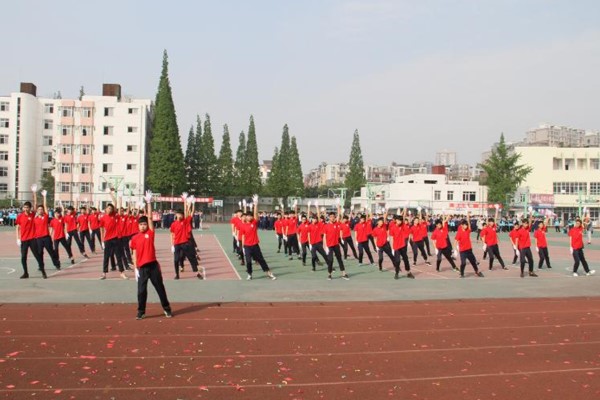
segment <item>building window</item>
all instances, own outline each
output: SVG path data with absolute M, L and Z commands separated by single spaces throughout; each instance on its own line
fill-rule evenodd
M 9 119 L 0 119 L 0 128 L 9 128 Z
M 106 136 L 112 136 L 113 134 L 113 129 L 115 129 L 111 126 L 104 126 L 103 130 L 103 134 Z
M 42 157 L 42 162 L 52 162 L 52 153 L 50 152 L 43 152 Z
M 553 158 L 553 169 L 556 170 L 562 170 L 563 168 L 563 162 L 562 158 Z
M 68 163 L 61 163 L 60 165 L 60 169 L 61 173 L 71 173 L 72 171 L 72 165 Z
M 59 191 L 63 193 L 70 193 L 71 189 L 71 183 L 69 182 L 60 182 L 59 185 Z
M 4 183 L 0 183 L 0 192 L 7 192 L 8 190 L 8 184 Z
M 466 192 L 463 192 L 462 200 L 465 201 L 476 201 L 476 192 L 468 191 L 464 191 Z
M 596 170 L 600 169 L 600 159 L 596 158 L 591 158 L 590 161 L 590 169 L 595 170 Z
M 114 147 L 111 145 L 103 145 L 103 154 L 107 154 L 109 155 L 113 153 L 112 148 Z
M 91 154 L 91 145 L 81 145 L 81 154 L 83 155 L 87 155 Z
M 61 152 L 63 155 L 67 155 L 72 154 L 72 146 L 70 145 L 62 145 L 61 148 Z
M 49 103 L 45 104 L 44 105 L 44 113 L 49 114 L 53 114 L 54 109 L 54 105 Z
M 87 107 L 81 109 L 81 114 L 83 118 L 91 118 L 92 116 L 92 109 Z
M 53 121 L 51 120 L 44 120 L 44 129 L 49 130 L 53 128 Z
M 88 182 L 83 182 L 79 184 L 81 193 L 91 193 L 92 189 L 92 184 Z
M 129 190 L 133 190 L 137 189 L 137 184 L 135 183 L 125 183 L 125 188 Z
M 441 200 L 441 191 L 437 190 L 435 191 L 434 192 L 434 200 Z
M 137 146 L 135 145 L 127 145 L 127 152 L 137 152 Z
M 112 171 L 112 164 L 102 164 L 102 172 L 105 173 L 111 173 Z
M 53 144 L 53 140 L 52 136 L 43 136 L 43 145 L 46 146 L 52 146 Z
M 81 174 L 90 174 L 91 172 L 91 164 L 81 164 Z
M 137 133 L 137 127 L 129 126 L 128 127 L 128 133 Z
M 70 136 L 72 133 L 72 126 L 62 126 L 61 130 L 62 136 Z
M 587 168 L 587 159 L 583 158 L 581 159 L 577 159 L 577 169 L 582 170 L 586 170 Z
M 137 165 L 135 164 L 127 164 L 126 167 L 127 170 L 130 171 L 135 170 L 137 169 Z
M 104 116 L 108 117 L 109 116 L 113 116 L 114 114 L 114 108 L 110 107 L 105 107 L 104 110 Z
M 575 166 L 575 160 L 573 159 L 565 159 L 564 161 L 565 165 L 564 163 L 565 170 L 573 170 Z
M 4 111 L 5 112 L 9 111 L 9 103 L 7 102 L 0 102 L 0 111 Z
M 88 127 L 86 126 L 81 128 L 81 135 L 83 136 L 87 136 L 91 135 L 92 129 L 92 127 Z
M 8 135 L 0 135 L 0 145 L 3 144 L 8 144 L 9 139 Z
M 0 151 L 0 161 L 8 161 L 8 151 Z
M 134 115 L 138 113 L 138 109 L 136 108 L 129 108 L 128 110 L 128 114 L 130 114 Z
M 556 194 L 573 195 L 577 195 L 581 193 L 583 195 L 587 195 L 587 182 L 553 182 L 553 193 Z
M 590 195 L 600 195 L 600 182 L 590 182 Z
M 453 191 L 448 191 L 447 194 L 447 200 L 450 201 L 454 200 Z
M 62 117 L 72 117 L 73 115 L 73 109 L 70 107 L 65 107 L 63 108 L 62 109 Z
M 0 177 L 7 177 L 8 175 L 8 167 L 0 167 Z

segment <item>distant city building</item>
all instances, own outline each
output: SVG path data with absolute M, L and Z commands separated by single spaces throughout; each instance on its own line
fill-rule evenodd
M 550 125 L 541 125 L 537 128 L 531 129 L 526 133 L 526 137 L 524 143 L 527 145 L 557 147 L 571 147 L 575 148 L 584 147 L 598 147 L 600 144 L 600 132 L 588 132 L 583 129 L 579 129 L 562 126 Z
M 266 184 L 271 174 L 272 164 L 272 160 L 263 160 L 263 163 L 261 164 L 259 168 L 260 172 L 260 176 L 262 185 Z
M 443 150 L 436 153 L 435 161 L 435 165 L 440 165 L 449 166 L 456 165 L 457 163 L 457 154 L 455 151 Z

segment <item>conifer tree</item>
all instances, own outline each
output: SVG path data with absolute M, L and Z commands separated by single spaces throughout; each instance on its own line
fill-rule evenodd
M 229 196 L 235 194 L 235 183 L 234 164 L 230 140 L 230 136 L 228 126 L 226 123 L 223 128 L 223 133 L 222 142 L 219 154 L 218 163 L 218 172 L 219 180 L 216 192 L 223 196 Z
M 244 131 L 240 131 L 239 139 L 234 166 L 235 188 L 234 195 L 249 195 L 245 191 L 245 186 L 243 182 L 243 171 L 245 163 L 246 143 L 246 139 Z
M 300 158 L 299 153 L 297 146 L 296 137 L 292 135 L 291 140 L 289 156 L 289 196 L 301 196 L 304 191 L 304 182 Z
M 355 130 L 350 154 L 348 170 L 345 181 L 345 186 L 350 194 L 358 190 L 366 184 L 364 165 L 360 144 L 360 140 L 358 130 Z
M 217 162 L 214 149 L 214 142 L 209 114 L 205 114 L 204 131 L 202 135 L 202 147 L 200 150 L 200 157 L 203 175 L 199 177 L 204 181 L 204 195 L 209 196 L 214 195 L 218 179 Z
M 258 148 L 254 120 L 253 116 L 250 116 L 250 121 L 245 152 L 244 165 L 242 177 L 245 188 L 248 194 L 259 193 L 261 188 L 260 169 L 258 155 Z

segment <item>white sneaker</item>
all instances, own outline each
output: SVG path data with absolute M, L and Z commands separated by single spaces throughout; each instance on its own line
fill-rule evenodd
M 267 276 L 272 280 L 276 280 L 277 278 L 271 273 L 270 272 Z
M 125 273 L 121 273 L 120 276 L 122 279 L 127 280 L 129 279 Z
M 573 273 L 573 277 L 578 277 L 579 276 L 578 273 Z
M 248 282 L 250 280 L 252 280 L 252 275 L 248 275 L 247 278 Z
M 585 274 L 588 276 L 590 276 L 595 274 L 595 270 L 591 270 Z

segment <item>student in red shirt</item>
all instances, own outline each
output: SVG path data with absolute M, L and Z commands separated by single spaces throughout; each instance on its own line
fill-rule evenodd
M 425 251 L 424 239 L 427 235 L 426 226 L 425 229 L 421 221 L 421 213 L 420 208 L 418 214 L 413 220 L 412 226 L 410 228 L 410 241 L 412 242 L 413 260 L 413 266 L 416 266 L 418 252 L 420 252 L 427 266 L 431 266 L 431 263 L 428 261 L 428 257 Z
M 124 261 L 124 265 L 126 270 L 131 270 L 131 266 L 133 265 L 129 245 L 128 227 L 129 215 L 129 208 L 119 207 L 119 213 L 117 217 L 117 231 L 118 237 L 120 244 L 120 249 L 122 253 L 122 257 Z
M 372 234 L 375 222 L 373 221 L 373 217 L 374 216 L 370 215 L 366 219 L 366 232 L 368 240 L 371 244 L 373 248 L 373 251 L 376 252 L 378 251 L 375 242 L 374 238 Z
M 298 234 L 300 241 L 302 253 L 302 262 L 303 266 L 306 266 L 306 260 L 309 249 L 308 233 L 310 226 L 306 215 L 301 215 L 301 222 L 298 228 Z
M 232 231 L 234 246 L 234 252 L 236 252 L 241 265 L 245 265 L 243 248 L 241 245 L 241 225 L 243 224 L 242 220 L 243 216 L 243 211 L 239 208 L 235 213 L 235 214 L 230 221 Z
M 342 279 L 349 280 L 349 278 L 345 270 L 339 245 L 340 237 L 340 225 L 337 220 L 337 216 L 335 212 L 329 212 L 329 222 L 324 226 L 323 233 L 324 233 L 323 240 L 325 244 L 324 250 L 327 255 L 328 275 L 328 280 L 332 280 L 333 264 L 333 257 L 335 256 L 342 274 Z M 338 212 L 339 214 L 339 207 Z
M 459 270 L 456 266 L 452 257 L 452 250 L 451 246 L 448 246 L 448 217 L 444 215 L 444 220 L 440 219 L 436 220 L 436 227 L 431 237 L 433 244 L 435 248 L 435 252 L 437 256 L 436 267 L 436 271 L 440 273 L 440 268 L 442 260 L 442 256 L 444 256 L 450 264 L 454 272 Z
M 118 236 L 118 216 L 115 211 L 115 205 L 108 203 L 105 209 L 105 213 L 100 221 L 101 233 L 101 238 L 102 248 L 104 249 L 103 266 L 103 272 L 100 279 L 104 280 L 107 276 L 109 260 L 116 258 L 117 265 L 122 279 L 128 279 L 127 275 L 124 272 L 124 265 L 127 261 L 123 259 L 123 251 L 120 240 Z M 114 188 L 110 188 L 110 195 L 114 204 L 118 205 L 117 199 L 114 193 Z
M 536 246 L 539 257 L 538 269 L 541 269 L 545 261 L 548 269 L 552 268 L 550 264 L 549 255 L 546 236 L 547 228 L 547 219 L 546 219 L 539 222 L 537 228 L 534 233 L 534 237 L 536 240 Z
M 483 243 L 484 257 L 485 260 L 485 254 L 489 254 L 489 270 L 492 270 L 493 266 L 494 259 L 497 258 L 503 270 L 509 269 L 505 265 L 499 251 L 497 231 L 497 226 L 495 222 L 498 217 L 498 205 L 496 205 L 496 209 L 494 218 L 488 218 L 487 224 L 483 228 L 480 233 L 480 237 Z
M 297 231 L 298 221 L 295 210 L 289 212 L 289 217 L 286 224 L 283 229 L 284 236 L 287 240 L 287 245 L 289 260 L 293 260 L 293 253 L 297 253 L 296 254 L 299 260 L 301 258 L 300 254 L 300 250 L 298 242 Z
M 138 289 L 138 306 L 136 319 L 140 320 L 145 317 L 147 297 L 148 294 L 147 289 L 148 279 L 152 283 L 160 300 L 165 316 L 170 319 L 173 316 L 171 308 L 163 281 L 160 265 L 157 261 L 155 247 L 155 234 L 153 221 L 145 216 L 140 216 L 138 223 L 139 233 L 133 236 L 129 245 L 132 251 Z M 147 190 L 145 198 L 147 202 L 147 215 L 152 215 L 151 200 L 152 202 L 152 193 Z
M 46 190 L 42 190 L 43 205 L 37 205 L 37 193 L 33 192 L 34 203 L 34 207 L 36 210 L 36 215 L 34 219 L 35 236 L 38 248 L 38 252 L 41 260 L 41 266 L 44 270 L 44 262 L 43 258 L 45 249 L 51 259 L 53 264 L 58 271 L 61 268 L 59 259 L 53 248 L 52 241 L 49 231 L 49 216 L 47 212 L 47 207 L 46 200 L 47 192 Z
M 396 266 L 396 262 L 390 245 L 388 239 L 388 224 L 386 223 L 387 219 L 387 211 L 383 217 L 378 218 L 377 225 L 373 230 L 372 234 L 375 240 L 376 245 L 378 249 L 378 259 L 379 271 L 383 271 L 383 267 L 384 255 L 385 254 L 389 257 L 396 271 L 400 268 Z M 399 279 L 399 275 L 397 272 L 394 279 Z
M 259 245 L 258 230 L 258 195 L 253 195 L 253 212 L 247 212 L 244 217 L 245 221 L 244 225 L 242 227 L 242 244 L 244 249 L 247 271 L 247 280 L 252 280 L 253 269 L 252 264 L 253 259 L 259 264 L 270 280 L 275 280 L 276 278 L 266 263 Z
M 455 242 L 457 250 L 460 254 L 461 261 L 460 270 L 460 277 L 463 278 L 465 277 L 464 273 L 467 260 L 469 261 L 478 277 L 484 277 L 483 273 L 478 270 L 477 261 L 472 251 L 470 222 L 470 213 L 467 211 L 467 219 L 462 220 L 455 237 Z
M 95 244 L 91 241 L 89 218 L 90 220 L 90 215 L 86 206 L 81 205 L 80 208 L 80 214 L 77 218 L 77 222 L 78 228 L 79 238 L 82 245 L 85 249 L 85 241 L 87 240 L 88 245 L 92 253 L 96 252 L 95 251 Z
M 350 248 L 355 259 L 358 259 L 358 257 L 352 236 L 352 232 L 350 226 L 349 217 L 345 214 L 342 219 L 342 222 L 340 226 L 341 230 L 341 236 L 344 255 L 344 260 L 346 260 L 348 255 L 348 249 Z
M 54 250 L 60 260 L 59 251 L 59 245 L 63 244 L 62 245 L 66 251 L 69 259 L 71 260 L 71 264 L 75 263 L 71 248 L 68 243 L 65 237 L 65 224 L 64 219 L 62 215 L 62 208 L 56 208 L 54 212 L 54 216 L 50 223 L 50 231 L 54 246 Z
M 399 277 L 400 269 L 400 265 L 401 259 L 404 263 L 405 269 L 408 278 L 414 279 L 414 275 L 411 273 L 409 260 L 407 253 L 407 239 L 410 233 L 408 225 L 405 221 L 406 213 L 406 209 L 403 210 L 403 215 L 394 217 L 394 224 L 391 225 L 389 232 L 392 239 L 392 248 L 395 260 L 396 273 Z
M 520 229 L 520 223 L 516 220 L 515 220 L 513 228 L 510 232 L 509 235 L 510 240 L 513 247 L 514 254 L 513 258 L 512 265 L 515 265 L 518 259 L 519 254 L 517 244 L 517 236 L 519 235 Z
M 531 246 L 530 231 L 530 220 L 524 217 L 521 222 L 521 227 L 516 237 L 516 245 L 519 250 L 520 256 L 521 278 L 525 277 L 524 270 L 526 262 L 528 263 L 529 267 L 529 276 L 533 277 L 537 277 L 537 275 L 534 271 L 534 266 L 533 259 L 530 246 Z
M 354 227 L 356 237 L 356 241 L 358 245 L 358 263 L 361 264 L 363 263 L 363 254 L 366 253 L 370 263 L 370 265 L 374 265 L 374 261 L 369 246 L 369 236 L 370 226 L 370 222 L 366 218 L 366 214 L 361 214 L 359 221 Z
M 277 253 L 281 253 L 281 248 L 284 243 L 283 236 L 283 221 L 281 213 L 277 213 L 276 216 L 276 220 L 274 224 L 274 227 L 276 235 L 278 239 L 278 248 Z M 284 244 L 284 252 L 285 253 L 286 252 L 286 248 Z
M 594 275 L 596 270 L 590 270 L 583 251 L 584 247 L 583 242 L 583 237 L 584 227 L 580 218 L 577 218 L 573 227 L 570 229 L 568 234 L 570 239 L 570 252 L 572 253 L 574 261 L 573 272 L 573 276 L 576 277 L 578 276 L 578 270 L 580 263 L 582 264 L 585 272 L 587 276 Z
M 309 247 L 311 251 L 312 271 L 316 271 L 316 264 L 322 265 L 316 253 L 319 253 L 323 258 L 323 259 L 327 260 L 327 255 L 323 247 L 323 238 L 322 238 L 324 226 L 324 222 L 320 220 L 319 215 L 318 205 L 314 205 L 316 206 L 316 214 L 311 217 L 311 222 L 308 231 L 308 235 Z M 310 203 L 307 210 L 310 215 Z
M 19 279 L 25 279 L 29 278 L 27 262 L 28 254 L 30 249 L 38 264 L 39 268 L 42 273 L 42 276 L 45 280 L 47 278 L 35 238 L 34 220 L 35 216 L 31 209 L 31 202 L 27 201 L 23 204 L 22 211 L 17 217 L 15 222 L 16 230 L 16 242 L 21 251 L 21 261 L 23 270 L 23 274 Z M 36 192 L 37 188 L 34 184 L 32 187 L 32 191 Z
M 170 229 L 171 235 L 171 249 L 174 255 L 175 280 L 179 279 L 179 268 L 182 258 L 187 258 L 190 263 L 192 270 L 196 273 L 196 277 L 201 280 L 204 279 L 203 274 L 199 272 L 198 266 L 199 266 L 197 258 L 193 248 L 190 246 L 188 226 L 191 222 L 191 216 L 187 215 L 188 206 L 186 207 L 188 199 L 187 193 L 184 193 L 182 197 L 184 201 L 184 210 L 176 210 L 175 220 L 171 225 Z
M 89 227 L 91 231 L 91 244 L 92 252 L 95 253 L 96 251 L 96 237 L 99 243 L 101 243 L 100 228 L 100 221 L 99 223 L 100 214 L 95 206 L 90 208 L 91 211 L 89 215 Z
M 81 255 L 82 255 L 86 258 L 89 258 L 86 253 L 77 231 L 77 217 L 75 209 L 73 206 L 68 206 L 66 210 L 66 214 L 64 215 L 64 219 L 66 226 L 66 232 L 67 230 L 66 238 L 70 246 L 72 246 L 72 242 L 74 239 L 76 243 Z

